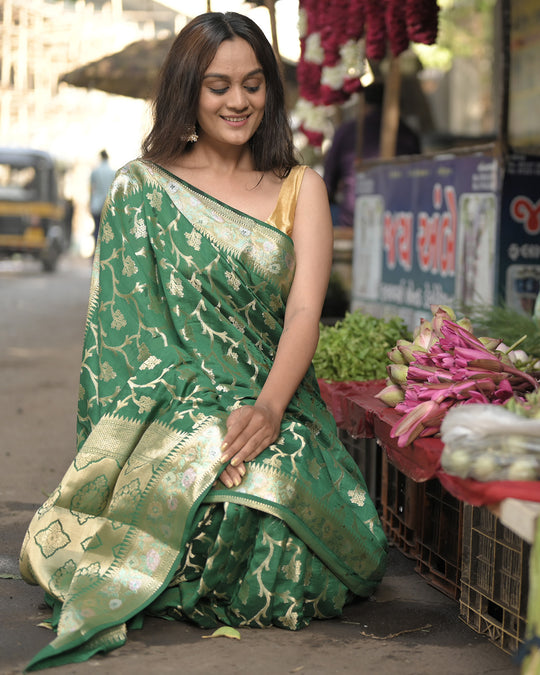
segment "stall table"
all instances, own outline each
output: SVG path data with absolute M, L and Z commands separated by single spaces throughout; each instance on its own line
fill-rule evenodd
M 361 382 L 330 382 L 319 380 L 321 393 L 340 430 L 353 439 L 374 439 L 382 449 L 381 496 L 381 520 L 389 538 L 407 555 L 417 559 L 416 570 L 430 583 L 452 598 L 460 601 L 460 617 L 477 632 L 487 633 L 490 640 L 506 651 L 513 652 L 525 641 L 529 553 L 531 544 L 536 544 L 537 523 L 540 516 L 540 481 L 481 481 L 460 478 L 446 473 L 441 467 L 442 441 L 437 437 L 420 438 L 401 448 L 390 431 L 402 415 L 374 396 L 386 385 L 384 380 Z M 486 562 L 486 546 L 493 559 Z M 463 542 L 463 527 L 467 536 Z

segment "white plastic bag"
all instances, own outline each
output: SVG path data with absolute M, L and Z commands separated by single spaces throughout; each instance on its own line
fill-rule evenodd
M 449 474 L 465 478 L 472 478 L 482 481 L 507 480 L 524 480 L 529 481 L 540 480 L 540 420 L 521 417 L 499 405 L 479 404 L 467 404 L 450 409 L 443 420 L 441 427 L 441 436 L 444 446 L 441 461 L 442 468 Z

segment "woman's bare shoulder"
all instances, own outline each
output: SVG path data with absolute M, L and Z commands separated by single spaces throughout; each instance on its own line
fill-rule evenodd
M 323 192 L 321 193 L 326 194 L 326 187 L 324 181 L 319 173 L 314 169 L 309 166 L 305 166 L 302 182 L 302 191 L 311 194 Z
M 299 201 L 308 204 L 313 202 L 314 199 L 316 203 L 328 202 L 327 189 L 323 179 L 319 173 L 308 165 L 305 169 L 299 194 Z

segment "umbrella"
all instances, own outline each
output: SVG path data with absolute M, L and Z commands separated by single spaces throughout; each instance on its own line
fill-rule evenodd
M 61 76 L 58 81 L 75 86 L 101 90 L 109 93 L 136 98 L 148 99 L 152 96 L 161 66 L 174 40 L 174 36 L 165 38 L 136 41 L 120 51 L 77 68 Z

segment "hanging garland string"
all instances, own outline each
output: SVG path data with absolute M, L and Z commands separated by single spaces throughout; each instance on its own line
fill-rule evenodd
M 332 106 L 343 103 L 362 88 L 360 78 L 363 72 L 364 57 L 374 61 L 381 61 L 389 51 L 395 58 L 408 48 L 410 42 L 433 44 L 437 38 L 439 8 L 436 0 L 331 0 L 299 0 L 299 28 L 301 52 L 297 70 L 299 89 L 299 100 L 294 111 L 300 121 L 300 128 L 307 137 L 310 144 L 316 147 L 321 145 L 328 128 L 328 119 Z

